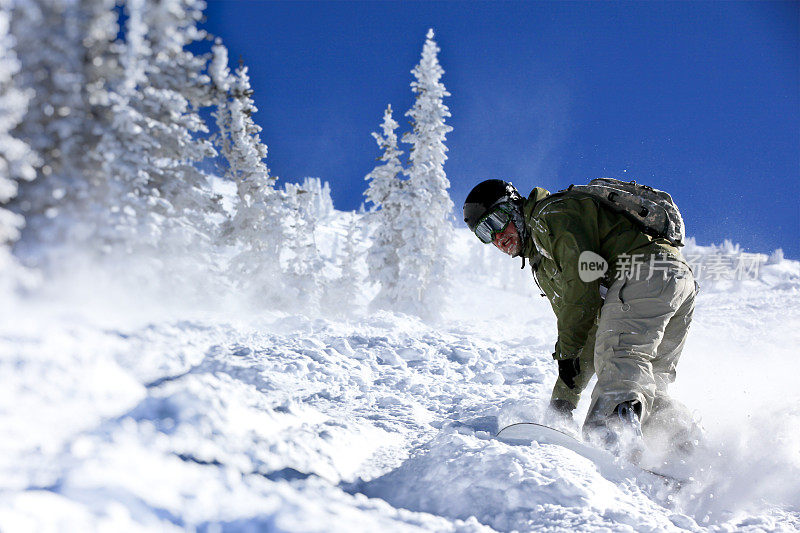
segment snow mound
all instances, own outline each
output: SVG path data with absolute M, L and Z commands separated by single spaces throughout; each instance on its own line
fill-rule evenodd
M 604 478 L 591 461 L 559 446 L 549 445 L 513 446 L 493 440 L 486 440 L 452 431 L 444 431 L 418 450 L 397 469 L 365 484 L 361 489 L 367 495 L 384 499 L 395 506 L 460 519 L 473 517 L 499 531 L 531 530 L 543 527 L 554 527 L 586 530 L 603 528 L 632 531 L 667 529 L 673 526 L 671 520 L 652 498 L 659 499 L 657 485 L 643 489 L 632 480 L 627 480 L 621 475 L 614 481 Z M 693 522 L 689 517 L 675 515 L 685 525 Z

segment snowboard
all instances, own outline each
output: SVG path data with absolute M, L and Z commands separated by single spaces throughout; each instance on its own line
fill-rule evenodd
M 690 480 L 677 477 L 625 461 L 618 458 L 608 451 L 593 446 L 563 431 L 544 425 L 536 423 L 516 423 L 502 429 L 496 434 L 497 439 L 508 444 L 517 445 L 529 445 L 533 443 L 556 445 L 570 450 L 593 462 L 604 477 L 616 477 L 627 474 L 652 476 L 665 483 L 676 490 L 691 482 Z

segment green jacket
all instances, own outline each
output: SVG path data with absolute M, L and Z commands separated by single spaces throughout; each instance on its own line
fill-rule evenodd
M 683 261 L 680 251 L 665 239 L 651 237 L 643 232 L 637 224 L 625 216 L 600 205 L 597 200 L 584 193 L 570 193 L 566 195 L 550 195 L 547 190 L 535 187 L 523 205 L 523 212 L 528 232 L 521 254 L 530 260 L 538 284 L 549 300 L 557 318 L 558 338 L 554 359 L 567 359 L 579 356 L 602 304 L 599 286 L 609 287 L 617 275 L 619 256 L 639 254 L 646 256 L 662 254 Z M 581 281 L 579 274 L 579 255 L 586 250 L 602 256 L 610 267 L 603 278 L 590 282 Z

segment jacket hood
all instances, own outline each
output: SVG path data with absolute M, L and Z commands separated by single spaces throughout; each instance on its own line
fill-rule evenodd
M 526 199 L 524 208 L 526 217 L 532 213 L 533 208 L 536 203 L 550 195 L 549 191 L 543 188 L 539 187 L 535 187 L 530 193 Z
M 541 187 L 535 187 L 530 193 L 524 202 L 523 209 L 523 215 L 526 222 L 530 220 L 537 203 L 551 195 L 549 191 Z M 521 254 L 529 259 L 535 268 L 540 259 L 540 255 L 537 250 L 530 236 L 531 232 L 526 230 L 526 236 Z

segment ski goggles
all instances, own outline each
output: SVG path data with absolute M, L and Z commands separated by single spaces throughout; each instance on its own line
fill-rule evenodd
M 509 208 L 501 205 L 495 208 L 483 217 L 476 226 L 474 232 L 479 239 L 484 243 L 492 243 L 496 234 L 505 231 L 512 219 L 512 215 Z

